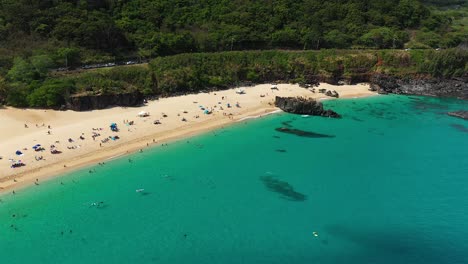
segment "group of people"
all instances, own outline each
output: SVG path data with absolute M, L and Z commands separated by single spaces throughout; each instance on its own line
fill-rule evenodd
M 212 107 L 206 108 L 207 107 L 201 108 L 204 114 L 210 114 L 216 112 L 220 112 L 226 117 L 230 119 L 234 119 L 234 114 L 229 110 L 234 106 L 237 108 L 241 108 L 241 104 L 237 102 L 233 105 L 227 100 L 227 96 L 223 96 L 219 96 L 221 100 L 217 102 L 217 104 Z M 103 136 L 101 135 L 107 136 L 98 141 L 100 147 L 103 147 L 103 144 L 108 143 L 112 140 L 116 140 L 120 138 L 116 133 L 119 130 L 111 130 L 115 132 L 110 135 L 105 135 L 103 128 L 99 128 L 93 127 L 90 135 L 93 141 L 96 141 L 96 138 Z M 78 138 L 68 138 L 68 143 L 72 143 L 76 144 L 74 140 L 80 141 L 84 141 L 88 140 L 88 136 L 85 135 L 85 133 L 81 133 Z M 135 123 L 133 120 L 123 119 L 123 124 L 127 126 L 129 131 L 136 129 L 137 128 L 129 127 L 135 125 Z M 177 114 L 182 122 L 188 122 L 188 118 L 186 114 L 190 113 L 187 110 Z M 47 135 L 52 135 L 52 129 L 51 125 L 47 125 L 43 123 L 42 125 L 36 124 L 36 128 L 47 128 Z M 50 150 L 51 154 L 58 154 L 62 153 L 55 145 L 51 145 Z M 72 151 L 81 147 L 81 145 L 68 144 L 67 149 Z M 45 160 L 44 156 L 40 155 L 41 156 L 34 156 L 35 161 Z M 196 112 L 193 116 L 194 119 L 199 119 L 203 115 Z M 165 113 L 162 113 L 162 118 L 166 118 L 169 116 Z M 160 124 L 162 123 L 158 120 L 152 123 L 156 124 Z M 24 124 L 25 129 L 30 127 L 28 124 Z M 263 93 L 260 97 L 266 97 Z M 162 146 L 166 146 L 166 144 L 162 144 Z M 193 103 L 199 104 L 194 101 Z M 155 140 L 152 141 L 155 143 Z

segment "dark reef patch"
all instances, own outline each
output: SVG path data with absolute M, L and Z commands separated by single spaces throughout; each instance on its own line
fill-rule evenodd
M 451 126 L 459 131 L 466 133 L 468 133 L 468 128 L 465 127 L 465 126 L 458 124 L 452 124 L 449 126 Z
M 292 186 L 288 183 L 284 181 L 278 180 L 271 176 L 261 176 L 260 179 L 268 190 L 281 194 L 283 198 L 285 198 L 292 201 L 305 201 L 307 198 L 307 196 L 298 192 L 296 192 Z
M 296 135 L 301 137 L 316 138 L 331 138 L 335 137 L 334 135 L 330 135 L 317 133 L 313 132 L 296 129 L 290 128 L 281 127 L 279 128 L 274 129 L 279 132 L 284 133 Z
M 444 110 L 448 109 L 448 107 L 440 103 L 432 101 L 430 101 L 426 99 L 426 100 L 417 101 L 413 101 L 413 106 L 412 104 L 413 109 L 418 110 Z
M 365 121 L 356 117 L 352 117 L 352 120 L 360 122 L 361 122 Z

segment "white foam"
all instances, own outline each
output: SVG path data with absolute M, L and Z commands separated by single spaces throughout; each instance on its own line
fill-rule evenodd
M 242 118 L 237 121 L 237 122 L 246 121 L 244 120 L 254 119 L 269 115 L 277 113 L 282 112 L 282 110 L 274 110 L 276 111 L 269 112 L 267 113 L 254 116 L 247 116 Z

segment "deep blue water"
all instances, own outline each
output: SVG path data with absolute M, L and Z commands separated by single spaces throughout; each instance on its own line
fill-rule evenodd
M 279 263 L 360 263 L 410 263 L 415 264 L 468 263 L 468 122 L 445 115 L 448 110 L 468 109 L 467 101 L 419 97 L 392 96 L 361 99 L 328 101 L 325 105 L 344 115 L 342 119 L 333 119 L 279 114 L 241 123 L 197 137 L 146 150 L 142 153 L 107 162 L 105 166 L 87 168 L 20 191 L 15 195 L 4 195 L 0 204 L 0 263 Z M 304 137 L 275 131 L 280 127 L 316 133 L 329 137 Z M 144 192 L 136 193 L 138 188 L 145 188 Z

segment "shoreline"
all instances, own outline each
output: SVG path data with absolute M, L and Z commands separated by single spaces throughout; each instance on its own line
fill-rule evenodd
M 198 135 L 244 121 L 283 112 L 270 104 L 275 96 L 303 96 L 318 99 L 327 97 L 322 94 L 316 94 L 295 85 L 283 84 L 278 86 L 281 92 L 268 94 L 269 85 L 261 85 L 245 88 L 247 95 L 236 95 L 235 89 L 208 93 L 166 98 L 159 101 L 150 102 L 149 107 L 131 108 L 116 108 L 86 112 L 59 113 L 49 110 L 43 111 L 54 120 L 55 115 L 62 114 L 64 120 L 59 119 L 58 127 L 54 124 L 54 136 L 60 136 L 60 142 L 66 141 L 69 133 L 76 133 L 77 129 L 90 128 L 98 121 L 105 120 L 109 122 L 116 116 L 121 117 L 128 113 L 134 114 L 143 108 L 157 108 L 164 100 L 169 117 L 167 120 L 171 119 L 166 129 L 162 131 L 150 131 L 159 127 L 151 123 L 157 117 L 151 116 L 144 120 L 137 118 L 135 128 L 128 126 L 128 133 L 123 128 L 119 134 L 123 139 L 118 142 L 110 142 L 111 146 L 97 147 L 96 141 L 87 140 L 77 151 L 82 153 L 73 153 L 73 151 L 67 151 L 67 155 L 60 154 L 55 156 L 49 154 L 46 161 L 40 164 L 29 158 L 27 163 L 34 163 L 31 167 L 27 166 L 16 169 L 0 172 L 0 195 L 19 190 L 32 185 L 36 182 L 58 177 L 87 167 L 96 165 L 100 162 L 120 158 L 126 155 L 134 154 L 140 150 Z M 226 97 L 233 98 L 242 106 L 238 108 L 232 108 L 229 115 L 224 111 L 214 110 L 213 114 L 200 117 L 197 121 L 177 122 L 180 116 L 180 108 L 186 109 L 189 103 L 196 106 L 190 108 L 190 112 L 197 110 L 198 101 L 192 101 L 196 98 L 202 99 L 215 107 L 219 97 Z M 340 91 L 340 98 L 348 98 L 365 97 L 375 95 L 375 92 L 367 91 L 366 85 L 361 85 L 358 90 L 355 86 L 330 86 Z M 29 139 L 31 143 L 44 141 L 55 142 L 48 136 L 35 134 L 20 135 L 15 127 L 12 135 L 17 134 L 11 144 L 14 145 Z M 93 116 L 97 119 L 83 121 L 84 116 Z M 0 164 L 4 167 L 8 160 L 5 156 Z M 8 109 L 5 111 L 23 111 L 16 109 Z M 84 123 L 78 126 L 73 121 Z M 14 148 L 10 145 L 10 152 L 14 152 Z M 19 150 L 25 144 L 15 147 Z M 116 115 L 104 115 L 107 113 L 111 113 Z M 77 120 L 69 116 L 77 116 Z M 177 112 L 177 118 L 172 118 Z M 63 142 L 58 144 L 63 148 Z M 268 96 L 262 97 L 266 92 Z M 137 129 L 143 127 L 143 131 Z M 165 118 L 163 124 L 167 123 Z
M 224 122 L 209 124 L 206 126 L 185 130 L 181 133 L 175 133 L 171 131 L 173 134 L 169 133 L 160 135 L 155 133 L 154 137 L 158 139 L 156 143 L 148 142 L 148 140 L 152 140 L 152 136 L 143 138 L 135 139 L 125 144 L 120 144 L 115 146 L 93 154 L 93 157 L 86 157 L 90 155 L 88 153 L 70 160 L 54 163 L 47 166 L 43 166 L 35 169 L 27 170 L 23 173 L 28 174 L 27 176 L 17 177 L 20 175 L 14 174 L 0 179 L 0 195 L 4 195 L 13 190 L 17 191 L 34 185 L 36 179 L 44 181 L 57 178 L 80 170 L 88 167 L 95 166 L 100 162 L 113 160 L 137 153 L 142 149 L 143 150 L 150 148 L 161 147 L 161 144 L 166 144 L 178 141 L 184 139 L 200 135 L 245 121 L 264 117 L 272 114 L 284 112 L 276 109 L 264 109 L 264 111 L 270 110 L 270 112 L 259 113 L 260 111 L 249 113 L 254 116 L 248 115 L 238 120 L 234 120 L 230 122 Z M 6 181 L 13 181 L 8 185 L 1 185 Z M 19 178 L 22 180 L 14 183 L 13 178 Z M 67 167 L 62 167 L 63 163 Z

